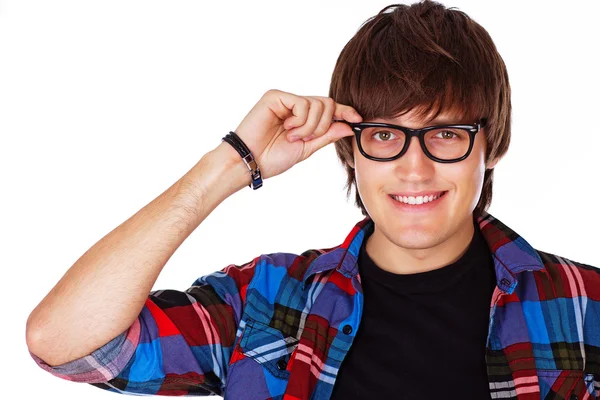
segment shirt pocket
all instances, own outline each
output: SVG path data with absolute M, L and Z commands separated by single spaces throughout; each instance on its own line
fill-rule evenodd
M 583 399 L 598 400 L 594 388 L 594 375 L 580 370 L 562 370 L 538 369 L 537 372 L 539 381 L 541 398 L 546 399 L 583 400 Z
M 288 380 L 290 373 L 287 369 L 287 364 L 293 351 L 297 348 L 299 341 L 296 337 L 285 335 L 282 331 L 270 326 L 252 319 L 248 318 L 243 334 L 240 340 L 240 347 L 244 355 L 251 358 L 260 364 L 274 376 L 278 378 Z

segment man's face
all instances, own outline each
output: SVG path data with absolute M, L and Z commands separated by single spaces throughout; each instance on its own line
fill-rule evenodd
M 397 246 L 408 249 L 425 249 L 434 247 L 444 242 L 472 222 L 472 215 L 481 193 L 486 166 L 484 162 L 486 148 L 485 127 L 476 134 L 472 151 L 466 159 L 455 163 L 439 163 L 429 159 L 422 149 L 417 138 L 413 137 L 406 153 L 397 160 L 386 162 L 380 162 L 367 159 L 360 152 L 353 138 L 354 164 L 358 191 L 369 214 L 375 223 L 376 229 Z M 411 128 L 421 128 L 425 126 L 464 123 L 471 124 L 475 121 L 454 118 L 450 115 L 442 113 L 435 120 L 428 122 L 416 118 L 413 112 L 394 119 L 375 119 L 364 122 L 383 122 Z M 400 205 L 390 195 L 394 193 L 419 192 L 433 192 L 447 191 L 442 197 L 432 202 L 429 206 L 437 205 L 427 210 L 415 212 L 411 205 Z M 487 166 L 492 168 L 497 163 L 491 163 Z

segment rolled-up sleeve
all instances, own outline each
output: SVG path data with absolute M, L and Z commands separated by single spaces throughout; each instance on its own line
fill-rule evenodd
M 121 393 L 156 395 L 222 395 L 226 381 L 229 362 L 234 347 L 238 326 L 244 309 L 246 289 L 254 276 L 255 268 L 260 256 L 242 265 L 231 264 L 219 271 L 200 277 L 186 291 L 168 290 L 158 290 L 150 293 L 138 317 L 126 331 L 90 354 L 61 365 L 51 366 L 31 352 L 31 356 L 41 368 L 60 378 L 71 381 L 88 383 L 105 390 Z
M 78 382 L 104 382 L 117 376 L 119 372 L 123 370 L 132 357 L 139 342 L 140 332 L 139 317 L 129 329 L 89 355 L 83 357 L 57 366 L 51 366 L 34 354 L 30 352 L 30 354 L 39 366 L 43 369 L 63 379 Z

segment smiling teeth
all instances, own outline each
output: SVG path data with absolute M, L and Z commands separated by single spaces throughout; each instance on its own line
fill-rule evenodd
M 400 197 L 396 196 L 392 196 L 394 199 L 400 202 L 408 204 L 421 204 L 433 201 L 441 196 L 441 193 L 440 195 L 422 196 L 412 197 L 414 196 L 406 196 Z

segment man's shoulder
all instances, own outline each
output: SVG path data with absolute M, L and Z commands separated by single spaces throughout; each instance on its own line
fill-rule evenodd
M 556 287 L 557 284 L 561 285 L 561 289 L 565 287 L 565 292 L 569 291 L 570 297 L 577 296 L 582 296 L 591 297 L 600 302 L 600 267 L 593 266 L 564 256 L 536 249 L 536 251 L 544 265 L 544 269 L 549 280 Z
M 278 279 L 284 269 L 288 275 L 303 283 L 303 287 L 307 286 L 311 278 L 317 276 L 322 277 L 328 275 L 339 269 L 344 275 L 348 275 L 348 271 L 354 271 L 353 267 L 356 262 L 358 252 L 365 237 L 372 233 L 374 225 L 370 217 L 364 217 L 354 222 L 350 230 L 346 232 L 344 240 L 331 247 L 319 247 L 309 248 L 299 253 L 277 252 L 262 254 L 258 257 L 259 261 L 257 267 L 258 273 L 255 277 L 255 282 L 262 282 L 266 278 L 260 271 L 272 271 L 273 279 Z
M 322 260 L 332 258 L 334 251 L 341 248 L 341 244 L 336 246 L 325 248 L 312 248 L 304 250 L 300 253 L 286 252 L 277 252 L 262 254 L 258 257 L 258 262 L 263 269 L 280 268 L 291 269 L 295 272 L 294 276 L 297 276 L 299 271 L 303 275 L 311 266 L 315 261 L 319 262 Z M 340 258 L 338 254 L 337 258 Z

